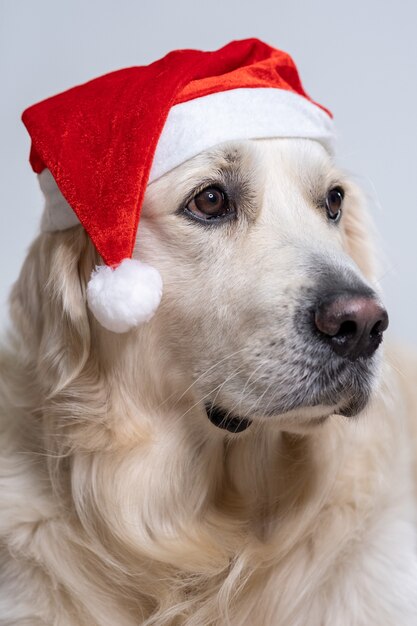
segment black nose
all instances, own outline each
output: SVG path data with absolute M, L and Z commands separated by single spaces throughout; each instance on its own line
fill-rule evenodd
M 368 358 L 375 352 L 382 340 L 383 332 L 388 328 L 388 316 L 386 311 L 376 298 L 370 295 L 338 294 L 333 294 L 320 302 L 315 311 L 314 319 L 315 325 L 322 338 L 328 342 L 336 354 L 354 361 L 360 357 Z

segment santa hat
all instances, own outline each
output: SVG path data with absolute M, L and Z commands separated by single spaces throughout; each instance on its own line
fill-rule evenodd
M 50 98 L 27 109 L 22 118 L 32 138 L 30 162 L 40 181 L 46 200 L 42 224 L 43 231 L 59 231 L 81 222 L 105 264 L 94 269 L 87 288 L 87 300 L 91 311 L 103 326 L 115 332 L 123 332 L 151 318 L 158 306 L 162 295 L 162 280 L 158 271 L 132 257 L 136 240 L 142 202 L 147 184 L 204 150 L 224 141 L 273 137 L 295 137 L 315 139 L 330 150 L 333 133 L 331 114 L 308 97 L 303 88 L 295 65 L 289 55 L 255 39 L 232 42 L 217 51 L 178 50 L 147 66 L 123 69 L 103 76 Z

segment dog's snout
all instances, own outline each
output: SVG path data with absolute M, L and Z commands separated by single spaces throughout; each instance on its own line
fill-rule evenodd
M 383 332 L 388 328 L 388 316 L 386 310 L 374 296 L 358 294 L 339 294 L 330 295 L 321 300 L 314 313 L 314 322 L 321 338 L 327 341 L 337 355 L 353 360 L 362 357 L 367 358 L 373 355 L 382 340 Z

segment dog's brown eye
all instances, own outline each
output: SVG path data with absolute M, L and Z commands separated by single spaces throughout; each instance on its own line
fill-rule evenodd
M 340 187 L 335 187 L 328 192 L 326 199 L 326 205 L 327 213 L 329 218 L 334 221 L 338 221 L 341 216 L 344 193 L 343 189 Z
M 193 216 L 205 221 L 223 218 L 234 214 L 230 210 L 229 201 L 225 193 L 217 187 L 213 186 L 214 187 L 208 187 L 195 196 L 188 204 L 186 207 L 186 211 L 192 214 Z

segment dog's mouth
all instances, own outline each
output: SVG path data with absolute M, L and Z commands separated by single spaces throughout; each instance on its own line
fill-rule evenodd
M 310 385 L 296 386 L 288 393 L 267 402 L 267 406 L 263 407 L 258 405 L 256 414 L 248 418 L 248 407 L 242 406 L 244 417 L 238 413 L 213 402 L 207 402 L 205 406 L 207 417 L 213 425 L 230 433 L 238 434 L 249 428 L 254 421 L 268 421 L 275 418 L 280 418 L 283 424 L 303 424 L 310 423 L 314 425 L 322 423 L 331 415 L 336 414 L 351 418 L 359 414 L 366 406 L 372 394 L 374 376 L 368 363 L 363 363 L 361 368 L 358 363 L 354 369 L 349 363 L 345 369 L 339 369 L 337 378 L 329 385 L 323 383 L 322 377 L 319 377 L 320 385 L 313 379 Z
M 232 433 L 239 433 L 244 431 L 251 425 L 252 421 L 250 419 L 232 415 L 227 411 L 209 402 L 206 407 L 207 416 L 212 423 L 219 428 L 226 430 Z
M 244 417 L 233 415 L 227 410 L 210 403 L 205 405 L 207 416 L 211 423 L 218 428 L 233 434 L 238 434 L 248 429 L 254 420 Z M 353 417 L 365 406 L 366 402 L 361 402 L 359 407 L 355 401 L 345 406 L 341 407 L 336 407 L 332 410 L 328 407 L 304 407 L 304 411 L 312 412 L 317 408 L 317 415 L 313 416 L 301 416 L 303 409 L 296 411 L 299 420 L 301 417 L 303 425 L 315 426 L 323 424 L 331 414 L 340 415 L 347 417 Z M 277 416 L 276 412 L 271 411 L 262 417 L 269 419 Z M 291 416 L 292 410 L 284 414 L 287 418 Z
M 253 419 L 245 418 L 239 416 L 233 415 L 225 409 L 213 404 L 206 404 L 206 412 L 209 419 L 214 426 L 234 434 L 238 434 L 249 428 L 253 422 Z M 303 422 L 304 426 L 309 426 L 313 427 L 323 424 L 331 414 L 336 412 L 327 410 L 323 407 L 318 408 L 317 415 L 314 416 L 304 417 Z M 263 416 L 269 418 L 272 416 Z M 312 411 L 310 407 L 308 411 Z M 287 414 L 288 419 L 289 414 Z

